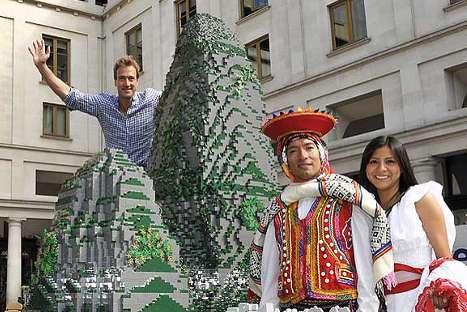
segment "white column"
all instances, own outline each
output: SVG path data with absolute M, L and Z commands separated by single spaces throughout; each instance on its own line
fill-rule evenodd
M 415 175 L 419 183 L 423 183 L 431 180 L 436 181 L 442 184 L 443 183 L 442 178 L 442 174 L 439 160 L 432 157 L 426 157 L 428 158 L 418 159 L 411 162 L 412 167 Z
M 7 279 L 6 300 L 6 304 L 16 303 L 21 294 L 21 236 L 21 219 L 10 218 L 8 221 L 9 226 L 8 227 L 8 244 L 7 267 Z

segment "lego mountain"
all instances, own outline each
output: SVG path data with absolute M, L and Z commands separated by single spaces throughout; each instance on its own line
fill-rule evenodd
M 199 14 L 184 28 L 177 45 L 173 63 L 166 78 L 166 85 L 158 106 L 155 111 L 155 132 L 148 172 L 153 179 L 157 202 L 161 205 L 163 219 L 180 244 L 180 256 L 186 265 L 209 269 L 231 269 L 241 262 L 252 238 L 252 230 L 256 228 L 256 215 L 273 195 L 276 189 L 276 177 L 273 170 L 270 144 L 260 132 L 260 125 L 264 117 L 264 105 L 261 99 L 260 85 L 253 68 L 247 59 L 245 50 L 221 20 L 205 14 Z
M 120 151 L 106 150 L 88 162 L 63 186 L 58 198 L 52 231 L 44 233 L 42 248 L 37 264 L 30 310 L 51 311 L 159 311 L 222 312 L 244 300 L 248 265 L 247 251 L 257 225 L 257 216 L 277 190 L 270 145 L 259 130 L 264 114 L 259 82 L 244 50 L 221 20 L 201 13 L 185 25 L 176 48 L 174 60 L 166 79 L 166 85 L 155 114 L 155 134 L 147 172 L 134 164 Z
M 178 247 L 161 220 L 159 208 L 155 203 L 152 182 L 141 167 L 136 166 L 121 151 L 107 150 L 85 164 L 74 176 L 63 185 L 56 206 L 56 214 L 53 224 L 53 231 L 45 233 L 41 251 L 37 264 L 36 285 L 32 303 L 42 311 L 185 311 L 184 307 L 188 306 L 187 279 L 182 277 L 178 265 Z

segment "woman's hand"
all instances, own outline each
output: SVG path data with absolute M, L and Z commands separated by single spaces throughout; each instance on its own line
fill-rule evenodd
M 443 309 L 447 307 L 448 305 L 448 301 L 446 297 L 442 296 L 438 296 L 433 293 L 433 291 L 429 291 L 428 294 L 433 304 L 436 309 Z

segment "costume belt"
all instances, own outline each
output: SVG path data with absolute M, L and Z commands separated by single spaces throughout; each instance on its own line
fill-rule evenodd
M 418 287 L 420 283 L 420 279 L 424 268 L 417 268 L 407 265 L 399 263 L 394 263 L 394 270 L 397 282 L 397 285 L 390 290 L 385 287 L 384 291 L 385 295 L 402 293 L 408 291 L 412 290 Z

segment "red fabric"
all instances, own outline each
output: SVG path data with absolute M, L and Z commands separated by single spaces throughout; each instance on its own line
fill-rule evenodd
M 394 266 L 394 272 L 404 271 L 418 274 L 422 275 L 423 270 L 422 268 L 418 268 L 412 267 L 411 266 L 399 263 L 395 263 Z
M 402 293 L 408 291 L 412 290 L 418 287 L 420 283 L 420 279 L 416 279 L 410 281 L 398 283 L 397 285 L 390 290 L 386 289 L 385 287 L 384 292 L 385 295 Z
M 436 259 L 430 263 L 429 269 L 430 273 L 437 268 L 442 264 L 447 261 L 453 261 L 453 258 L 449 256 L 448 257 L 444 257 Z
M 420 283 L 420 278 L 416 279 L 404 282 L 398 282 L 396 286 L 390 289 L 390 290 L 385 287 L 384 291 L 385 295 L 392 294 L 396 294 L 412 290 L 418 287 Z M 394 272 L 401 272 L 401 271 L 413 273 L 421 275 L 423 271 L 423 269 L 422 268 L 418 268 L 412 267 L 408 265 L 398 263 L 394 263 Z
M 291 134 L 296 133 L 311 132 L 321 137 L 334 128 L 336 121 L 334 117 L 328 114 L 324 113 L 308 111 L 299 111 L 282 114 L 267 121 L 262 127 L 263 133 L 269 137 L 274 142 L 276 142 L 282 138 Z
M 247 296 L 247 302 L 250 304 L 259 304 L 261 298 L 254 293 L 251 289 L 248 289 Z
M 458 283 L 445 279 L 440 278 L 432 281 L 430 285 L 424 289 L 422 294 L 418 297 L 418 302 L 415 308 L 415 312 L 434 312 L 435 310 L 434 306 L 431 300 L 430 294 L 433 294 L 434 296 L 445 297 L 447 300 L 448 305 L 445 309 L 446 312 L 467 312 L 467 293 Z
M 351 223 L 352 205 L 347 202 L 342 203 L 322 196 L 319 202 L 314 202 L 305 219 L 299 220 L 297 214 L 298 204 L 295 202 L 275 216 L 274 223 L 276 239 L 280 253 L 281 264 L 280 268 L 278 297 L 282 303 L 296 303 L 305 300 L 328 300 L 333 301 L 345 298 L 353 299 L 357 297 L 356 284 L 356 276 L 353 269 L 355 266 L 351 238 Z

